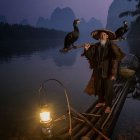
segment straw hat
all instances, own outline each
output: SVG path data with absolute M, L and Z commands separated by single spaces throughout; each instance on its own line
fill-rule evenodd
M 100 34 L 102 32 L 106 32 L 104 33 L 108 34 L 109 41 L 110 40 L 115 40 L 116 38 L 115 32 L 114 34 L 112 31 L 111 31 L 104 29 L 99 29 L 101 30 L 96 30 L 92 32 L 91 31 L 91 35 L 94 39 L 99 40 Z

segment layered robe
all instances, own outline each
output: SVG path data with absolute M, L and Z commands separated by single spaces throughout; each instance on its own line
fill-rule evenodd
M 104 46 L 101 46 L 100 42 L 97 43 L 90 46 L 91 47 L 87 50 L 84 50 L 85 57 L 88 59 L 90 66 L 93 70 L 92 76 L 91 77 L 85 89 L 85 92 L 90 95 L 96 95 L 100 94 L 101 90 L 103 87 L 101 84 L 101 79 L 107 79 L 107 81 L 110 80 L 111 76 L 116 76 L 118 68 L 118 65 L 125 55 L 123 51 L 115 44 L 108 40 Z M 107 88 L 112 88 L 108 86 L 107 86 Z M 108 89 L 104 89 L 107 90 L 108 92 Z M 112 84 L 109 85 L 112 86 Z

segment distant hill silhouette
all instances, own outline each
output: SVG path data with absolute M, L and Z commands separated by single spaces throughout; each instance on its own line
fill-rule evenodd
M 50 20 L 50 24 L 49 22 L 50 27 L 56 29 L 61 30 L 68 31 L 72 29 L 73 20 L 76 18 L 73 12 L 70 8 L 66 7 L 67 8 L 59 9 L 61 8 L 56 8 L 52 14 Z
M 123 23 L 121 23 L 125 20 L 129 21 L 127 22 L 129 23 L 134 20 L 134 18 L 129 16 L 123 17 L 124 18 L 119 18 L 119 14 L 125 11 L 126 11 L 130 10 L 135 9 L 135 1 L 128 2 L 128 0 L 114 0 L 110 6 L 108 11 L 107 24 L 106 28 L 111 29 L 113 31 L 115 31 L 118 27 L 122 26 Z
M 50 28 L 48 22 L 49 24 L 49 20 L 44 18 L 45 17 L 39 17 L 37 21 L 36 26 L 37 27 Z
M 73 20 L 77 18 L 71 8 L 68 7 L 61 9 L 57 7 L 53 12 L 50 18 L 51 19 L 46 19 L 42 17 L 39 17 L 39 18 L 36 24 L 37 27 L 44 27 L 46 28 L 59 30 L 66 31 L 72 31 L 73 29 Z M 79 26 L 80 32 L 90 32 L 95 29 L 97 28 L 101 28 L 103 27 L 102 23 L 98 20 L 94 18 L 91 18 L 87 23 L 83 18 L 79 20 L 81 20 L 81 23 L 77 26 Z
M 137 1 L 135 5 L 135 9 L 131 10 L 124 11 L 121 13 L 120 13 L 119 17 L 122 18 L 127 16 L 134 17 L 134 21 L 132 22 L 131 23 L 131 29 L 128 35 L 129 38 L 135 38 L 140 39 L 140 29 L 139 31 L 140 27 L 140 1 Z M 127 0 L 129 4 L 131 2 L 132 1 L 128 0 Z
M 139 48 L 140 40 L 140 7 L 140 1 L 138 0 L 114 0 L 111 5 L 108 12 L 107 27 L 108 28 L 114 31 L 115 30 L 119 27 L 122 26 L 122 22 L 125 20 L 127 20 L 129 24 L 129 32 L 127 34 L 127 40 L 126 40 L 128 43 L 130 53 L 134 54 L 140 58 L 140 46 Z
M 29 25 L 28 19 L 25 19 L 21 20 L 22 21 L 18 24 L 25 25 Z
M 74 20 L 76 18 L 72 10 L 68 7 L 61 9 L 60 8 L 56 8 L 53 12 L 50 18 L 51 19 L 45 19 L 42 17 L 39 18 L 36 25 L 38 27 L 46 27 L 52 29 L 60 30 L 64 31 L 68 31 L 72 30 L 73 19 Z
M 94 18 L 91 18 L 87 23 L 82 17 L 81 22 L 79 25 L 80 30 L 83 32 L 90 32 L 96 29 L 103 28 L 103 26 L 101 22 L 93 17 Z
M 23 40 L 26 39 L 57 39 L 55 38 L 59 39 L 63 39 L 66 34 L 65 32 L 61 31 L 57 31 L 53 29 L 41 28 L 36 28 L 29 25 L 23 25 L 15 24 L 11 25 L 7 23 L 0 23 L 0 40 L 15 39 Z
M 0 16 L 0 22 L 7 23 L 7 20 L 5 16 Z

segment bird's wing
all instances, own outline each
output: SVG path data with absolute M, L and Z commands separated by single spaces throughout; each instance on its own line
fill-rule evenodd
M 121 32 L 119 31 L 123 30 L 123 27 L 118 28 L 115 32 L 116 33 Z
M 71 40 L 73 37 L 73 33 L 71 32 L 67 34 L 65 38 L 67 40 Z

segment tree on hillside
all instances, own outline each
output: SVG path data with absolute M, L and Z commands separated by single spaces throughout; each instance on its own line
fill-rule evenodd
M 140 0 L 134 0 L 138 3 L 136 5 L 136 9 L 133 11 L 127 11 L 120 13 L 119 17 L 122 18 L 120 17 L 129 16 L 134 16 L 132 17 L 136 16 L 136 22 L 139 23 L 140 23 Z M 127 1 L 131 1 L 133 0 L 129 0 Z

